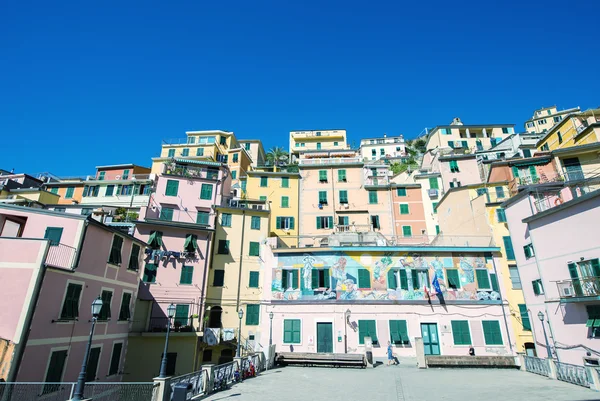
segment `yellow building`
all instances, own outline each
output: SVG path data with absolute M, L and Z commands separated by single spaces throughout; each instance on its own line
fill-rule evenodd
M 268 204 L 264 201 L 251 201 L 230 199 L 226 206 L 215 206 L 218 222 L 214 238 L 212 263 L 208 274 L 207 297 L 207 318 L 205 331 L 216 334 L 220 331 L 220 343 L 214 345 L 207 341 L 211 347 L 205 349 L 203 360 L 211 360 L 216 363 L 228 362 L 236 353 L 236 339 L 240 338 L 242 347 L 249 350 L 264 350 L 268 344 L 268 338 L 262 336 L 259 328 L 260 318 L 264 311 L 261 305 L 264 270 L 262 259 L 267 246 L 269 215 Z M 238 314 L 241 309 L 243 313 L 241 324 L 241 337 L 237 335 L 240 322 Z M 205 333 L 205 338 L 211 337 L 210 333 Z
M 552 106 L 539 109 L 534 111 L 532 118 L 525 122 L 525 128 L 527 133 L 541 133 L 546 132 L 552 128 L 556 124 L 560 122 L 571 113 L 576 113 L 580 111 L 579 107 L 558 111 L 556 106 Z
M 346 130 L 342 129 L 335 129 L 333 130 L 314 130 L 292 131 L 290 133 L 289 145 L 290 161 L 294 161 L 302 157 L 302 153 L 306 152 L 322 150 L 344 150 L 348 148 Z
M 600 137 L 600 108 L 596 109 L 592 109 L 582 112 L 569 114 L 563 119 L 555 125 L 537 142 L 536 147 L 538 151 L 551 151 L 576 146 L 591 144 L 599 141 Z
M 248 171 L 246 175 L 246 181 L 242 184 L 245 189 L 245 197 L 248 199 L 256 199 L 267 201 L 270 209 L 269 236 L 277 236 L 282 242 L 288 246 L 292 246 L 297 245 L 299 203 L 300 199 L 299 194 L 299 181 L 301 177 L 299 173 L 290 173 L 281 171 L 275 172 L 265 170 L 263 171 Z
M 54 181 L 44 184 L 44 189 L 59 196 L 58 204 L 76 204 L 80 203 L 82 199 L 85 182 L 83 179 L 77 178 L 72 179 L 62 179 L 59 181 Z
M 499 259 L 499 264 L 494 267 L 496 271 L 491 282 L 492 290 L 497 292 L 500 298 L 509 304 L 510 316 L 506 316 L 512 328 L 511 340 L 516 352 L 526 352 L 531 354 L 535 348 L 528 315 L 511 240 L 504 211 L 500 205 L 510 197 L 507 180 L 502 182 L 476 184 L 449 189 L 440 200 L 437 210 L 441 232 L 447 237 L 458 236 L 468 239 L 469 236 L 492 236 L 496 246 L 500 247 L 502 255 Z
M 460 118 L 455 118 L 450 125 L 437 126 L 428 133 L 426 139 L 426 150 L 432 150 L 438 148 L 445 148 L 460 149 L 466 152 L 473 153 L 480 151 L 489 149 L 499 143 L 510 135 L 514 134 L 514 124 L 499 124 L 469 125 L 463 124 Z

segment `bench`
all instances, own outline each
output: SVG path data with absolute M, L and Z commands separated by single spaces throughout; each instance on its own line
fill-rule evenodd
M 357 367 L 364 368 L 368 365 L 365 356 L 361 354 L 346 354 L 324 353 L 283 352 L 276 354 L 275 359 L 276 363 L 283 366 L 290 365 L 317 366 L 351 367 Z
M 425 357 L 427 366 L 430 367 L 447 367 L 451 368 L 455 367 L 476 368 L 516 368 L 520 367 L 516 363 L 514 356 L 437 356 L 429 355 Z

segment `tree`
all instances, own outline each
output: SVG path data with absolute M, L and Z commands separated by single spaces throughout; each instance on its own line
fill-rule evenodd
M 276 167 L 287 164 L 289 156 L 283 147 L 277 147 L 277 146 L 270 149 L 266 155 L 267 162 L 271 165 L 273 165 L 274 171 L 276 171 Z
M 416 140 L 413 145 L 416 150 L 420 153 L 425 153 L 427 149 L 426 148 L 426 142 L 425 140 L 421 138 Z

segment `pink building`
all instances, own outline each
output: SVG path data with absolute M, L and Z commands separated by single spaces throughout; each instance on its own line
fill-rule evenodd
M 444 156 L 439 156 L 439 165 L 443 186 L 447 190 L 451 188 L 480 183 L 483 181 L 480 174 L 479 165 L 476 154 L 449 154 Z
M 599 183 L 597 179 L 584 181 L 548 183 L 530 186 L 503 204 L 511 236 L 511 246 L 518 268 L 538 355 L 546 357 L 545 340 L 542 325 L 544 325 L 553 356 L 563 362 L 580 365 L 591 363 L 598 364 L 598 355 L 587 351 L 597 349 L 600 336 L 600 247 L 596 228 L 600 222 L 600 191 L 591 188 Z M 543 323 L 537 316 L 543 314 Z
M 89 335 L 92 303 L 98 296 L 105 302 L 95 330 L 88 366 L 87 381 L 122 381 L 125 355 L 127 348 L 130 323 L 138 288 L 138 269 L 145 243 L 85 216 L 0 204 L 0 299 L 4 312 L 0 321 L 0 338 L 14 345 L 12 355 L 5 359 L 0 371 L 7 381 L 51 382 L 76 381 L 80 369 Z

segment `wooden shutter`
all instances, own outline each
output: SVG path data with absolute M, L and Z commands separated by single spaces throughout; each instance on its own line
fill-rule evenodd
M 476 276 L 477 280 L 477 284 L 479 289 L 487 289 L 491 288 L 490 285 L 490 280 L 487 269 L 475 269 Z
M 407 326 L 407 322 L 404 320 L 400 320 L 398 321 L 397 322 L 398 330 L 400 335 L 401 341 L 403 345 L 409 344 L 409 340 Z
M 128 320 L 130 317 L 130 308 L 131 298 L 132 294 L 124 292 L 122 296 L 122 301 L 119 314 L 119 320 Z
M 504 236 L 503 239 L 504 244 L 505 248 L 506 258 L 510 260 L 515 260 L 515 256 L 513 247 L 512 242 L 510 236 Z
M 252 288 L 258 288 L 259 286 L 259 272 L 250 272 L 249 275 L 249 287 Z
M 292 289 L 298 289 L 299 276 L 299 272 L 298 269 L 294 269 L 293 271 L 292 269 Z
M 401 342 L 401 336 L 399 330 L 399 321 L 395 320 L 390 320 L 389 322 L 391 343 L 394 344 L 400 344 Z
M 293 229 L 295 228 L 294 221 L 294 217 L 289 217 L 289 229 Z
M 401 269 L 399 270 L 400 280 L 400 288 L 406 290 L 408 290 L 408 285 L 407 272 L 405 269 Z
M 537 183 L 538 181 L 538 177 L 536 169 L 534 165 L 530 165 L 532 166 L 529 166 L 529 170 L 531 178 L 533 183 Z
M 486 345 L 503 345 L 501 332 L 500 325 L 498 321 L 487 321 L 483 320 L 482 323 L 484 334 L 485 341 Z
M 412 269 L 411 271 L 411 275 L 413 287 L 413 289 L 420 289 L 418 277 L 418 272 L 416 269 Z
M 389 269 L 387 275 L 387 280 L 388 288 L 390 289 L 394 289 L 394 290 L 398 287 L 397 283 L 396 274 L 395 276 L 396 270 Z
M 193 266 L 187 266 L 183 265 L 180 277 L 180 284 L 192 284 L 193 270 Z
M 110 364 L 108 375 L 114 375 L 118 373 L 121 356 L 121 353 L 123 344 L 121 343 L 115 343 L 113 347 Z
M 175 180 L 168 180 L 167 182 L 165 195 L 168 196 L 177 196 L 178 192 L 179 181 Z
M 63 228 L 59 227 L 47 227 L 46 229 L 44 238 L 49 240 L 51 246 L 56 246 L 60 244 L 61 236 L 62 238 Z
M 67 350 L 61 350 L 52 352 L 45 381 L 50 382 L 56 383 L 62 381 L 62 375 L 64 368 L 67 356 Z
M 370 204 L 374 204 L 378 203 L 377 191 L 369 191 L 369 202 Z
M 530 331 L 531 331 L 531 325 L 527 308 L 528 307 L 524 304 L 519 304 L 519 309 L 523 330 Z
M 284 337 L 283 342 L 286 343 L 292 343 L 293 341 L 293 320 L 284 319 Z
M 591 262 L 592 271 L 594 275 L 596 278 L 600 277 L 600 260 L 596 258 L 597 259 L 592 259 Z
M 301 322 L 299 319 L 296 319 L 292 320 L 292 342 L 295 343 L 299 344 L 301 341 Z
M 317 269 L 312 269 L 311 272 L 311 286 L 313 289 L 318 288 L 319 288 L 319 270 Z
M 368 269 L 359 269 L 358 272 L 358 287 L 362 289 L 366 289 L 370 288 L 371 283 L 370 282 L 370 273 Z
M 490 281 L 492 290 L 498 292 L 499 292 L 499 286 L 497 278 L 497 275 L 494 273 L 490 273 L 489 276 Z
M 403 226 L 403 236 L 406 237 L 411 237 L 412 235 L 412 230 L 411 226 Z
M 90 382 L 95 381 L 100 355 L 101 347 L 91 348 L 87 368 L 86 377 L 85 381 Z
M 333 228 L 333 218 L 332 216 L 328 216 L 328 228 L 331 229 Z
M 288 278 L 288 276 L 289 270 L 282 269 L 282 275 L 281 286 L 284 291 L 289 287 Z
M 323 269 L 324 281 L 324 286 L 325 288 L 329 288 L 330 286 L 330 269 Z
M 322 229 L 322 225 L 321 218 L 322 217 L 318 216 L 316 218 L 316 225 L 317 229 Z
M 568 266 L 569 273 L 572 280 L 574 291 L 576 295 L 581 296 L 583 295 L 583 291 L 579 277 L 579 276 L 576 263 L 569 263 Z M 538 294 L 540 293 L 539 291 Z
M 512 171 L 514 178 L 518 179 L 519 177 L 519 170 L 516 166 L 512 166 Z
M 464 320 L 459 321 L 451 321 L 453 335 L 454 345 L 470 345 L 471 343 L 470 333 L 468 321 Z
M 279 217 L 276 217 L 276 229 L 282 229 L 281 219 L 283 218 Z
M 457 289 L 461 288 L 460 280 L 458 270 L 456 269 L 446 269 L 446 274 L 448 282 L 448 287 Z
M 257 242 L 250 242 L 250 246 L 249 255 L 252 256 L 259 256 L 259 243 Z
M 325 182 L 327 181 L 327 171 L 323 170 L 320 170 L 319 173 L 319 180 Z

